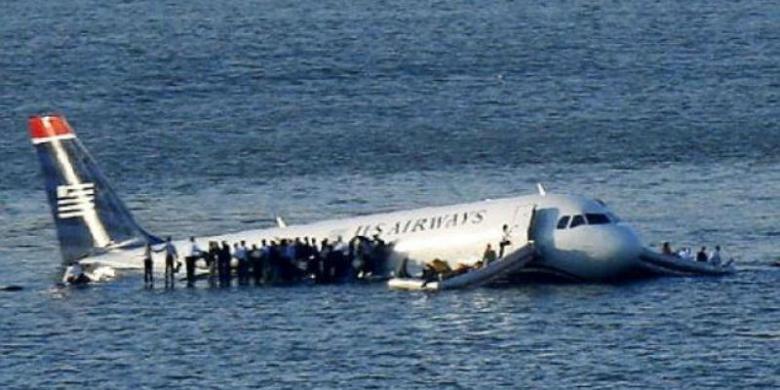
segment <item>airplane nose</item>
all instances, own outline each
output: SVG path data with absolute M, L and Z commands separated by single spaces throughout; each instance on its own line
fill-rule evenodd
M 603 264 L 610 264 L 617 268 L 626 268 L 635 262 L 639 257 L 642 247 L 639 239 L 636 233 L 630 227 L 622 225 L 614 225 L 604 229 L 600 229 L 596 235 L 591 237 L 587 246 L 589 249 L 589 256 Z
M 635 261 L 639 256 L 642 250 L 642 246 L 637 234 L 634 230 L 627 226 L 615 226 L 609 240 L 610 253 L 608 255 L 610 259 L 619 260 Z

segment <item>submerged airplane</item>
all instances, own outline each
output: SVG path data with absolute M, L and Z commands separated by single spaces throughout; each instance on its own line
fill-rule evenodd
M 440 207 L 433 207 L 288 226 L 278 219 L 279 227 L 246 231 L 199 239 L 203 241 L 218 241 L 258 243 L 262 240 L 275 240 L 279 238 L 314 237 L 334 241 L 341 237 L 377 236 L 391 244 L 392 252 L 387 260 L 388 271 L 394 269 L 403 262 L 419 269 L 427 262 L 438 259 L 451 263 L 473 264 L 481 260 L 488 244 L 497 247 L 501 241 L 508 241 L 507 253 L 520 253 L 526 257 L 514 274 L 551 275 L 573 280 L 592 281 L 613 280 L 639 271 L 657 273 L 709 273 L 684 264 L 681 269 L 675 261 L 645 249 L 634 230 L 619 218 L 604 202 L 577 195 L 548 194 L 540 184 L 537 194 Z M 143 229 L 123 204 L 62 115 L 31 116 L 28 124 L 31 138 L 40 160 L 63 259 L 65 264 L 78 263 L 86 267 L 105 266 L 115 269 L 143 269 L 143 246 L 161 244 L 162 240 Z M 163 270 L 163 259 L 156 258 L 154 270 Z M 189 247 L 186 241 L 173 242 L 181 250 Z M 535 250 L 526 250 L 532 244 Z

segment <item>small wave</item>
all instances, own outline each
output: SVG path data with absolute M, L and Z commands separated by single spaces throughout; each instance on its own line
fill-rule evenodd
M 740 337 L 753 339 L 770 340 L 780 340 L 780 331 L 773 332 L 740 332 L 735 335 Z

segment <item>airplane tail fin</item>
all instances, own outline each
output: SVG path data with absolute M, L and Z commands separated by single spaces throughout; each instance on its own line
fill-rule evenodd
M 163 241 L 151 235 L 138 225 L 124 204 L 115 193 L 91 156 L 79 140 L 63 116 L 30 116 L 28 125 L 32 143 L 37 151 L 45 181 L 46 192 L 53 217 L 64 262 L 69 264 L 86 257 L 102 253 L 112 249 L 135 247 L 148 243 L 155 244 Z

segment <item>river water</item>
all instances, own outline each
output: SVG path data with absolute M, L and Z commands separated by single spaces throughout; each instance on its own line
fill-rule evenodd
M 0 25 L 0 285 L 22 285 L 23 292 L 0 292 L 0 388 L 228 388 L 554 388 L 582 386 L 605 388 L 780 387 L 779 269 L 770 265 L 780 258 L 780 126 L 780 7 L 770 1 L 429 1 L 425 2 L 135 1 L 124 2 L 12 0 L 4 2 Z M 579 193 L 606 200 L 653 247 L 666 240 L 684 246 L 722 245 L 726 257 L 736 257 L 740 273 L 724 278 L 662 278 L 614 284 L 537 284 L 436 294 L 393 293 L 381 285 L 313 286 L 266 288 L 143 290 L 140 275 L 128 275 L 108 284 L 73 291 L 53 287 L 61 273 L 58 248 L 37 162 L 25 131 L 27 116 L 42 112 L 63 112 L 137 218 L 149 230 L 160 235 L 206 235 L 272 225 L 275 213 L 292 223 L 530 193 L 540 181 L 552 192 Z

